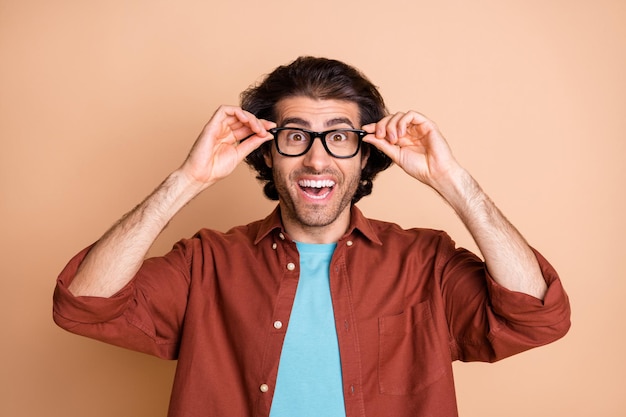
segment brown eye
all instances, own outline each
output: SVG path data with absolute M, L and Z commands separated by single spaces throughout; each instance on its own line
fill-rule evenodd
M 288 141 L 293 142 L 303 142 L 307 141 L 307 136 L 302 132 L 296 131 L 292 131 L 288 133 L 287 137 Z
M 346 132 L 333 132 L 329 135 L 330 137 L 330 141 L 334 143 L 338 143 L 343 142 L 348 140 L 348 136 Z

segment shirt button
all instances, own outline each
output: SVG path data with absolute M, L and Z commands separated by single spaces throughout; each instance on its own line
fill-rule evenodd
M 286 239 L 285 238 L 284 234 L 281 232 L 279 234 L 279 238 L 282 240 Z
M 266 384 L 261 384 L 259 388 L 261 392 L 265 393 L 269 391 L 269 386 Z
M 281 321 L 278 320 L 273 323 L 273 327 L 276 329 L 281 329 L 283 325 Z
M 272 249 L 275 249 L 273 250 L 277 249 L 277 244 L 275 243 L 272 244 Z
M 348 246 L 349 247 L 353 245 L 353 241 L 349 240 L 346 242 L 347 247 Z
M 287 269 L 291 271 L 293 271 L 295 268 L 295 264 L 290 262 L 290 263 L 287 264 Z

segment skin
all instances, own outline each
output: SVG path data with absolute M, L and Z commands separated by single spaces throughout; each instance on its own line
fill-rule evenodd
M 283 223 L 286 231 L 295 240 L 307 243 L 335 243 L 345 232 L 349 225 L 351 200 L 356 191 L 360 178 L 361 171 L 367 161 L 367 157 L 360 152 L 357 156 L 347 159 L 337 159 L 327 153 L 320 140 L 315 140 L 309 152 L 299 157 L 285 157 L 280 155 L 273 146 L 270 154 L 265 155 L 266 164 L 272 168 L 279 199 Z M 278 102 L 277 109 L 280 116 L 278 122 L 279 126 L 298 127 L 316 131 L 324 131 L 336 128 L 357 128 L 359 124 L 359 109 L 355 103 L 335 100 L 315 100 L 305 97 L 291 97 Z M 305 180 L 318 181 L 332 181 L 334 185 L 320 194 L 323 198 L 309 193 L 300 184 Z
M 114 225 L 94 246 L 82 263 L 69 289 L 74 295 L 108 297 L 116 293 L 132 279 L 146 256 L 148 250 L 161 231 L 180 209 L 197 195 L 231 173 L 251 151 L 273 137 L 266 130 L 275 127 L 275 123 L 259 119 L 237 107 L 223 105 L 216 112 L 201 133 L 181 167 L 176 170 L 146 199 Z M 387 155 L 410 176 L 436 190 L 457 213 L 474 238 L 484 258 L 491 276 L 501 285 L 511 290 L 526 293 L 542 299 L 546 290 L 546 285 L 533 252 L 521 235 L 502 214 L 467 171 L 456 161 L 446 141 L 433 122 L 416 111 L 394 113 L 375 123 L 361 127 L 369 133 L 364 139 Z M 274 150 L 266 156 L 266 163 L 274 170 L 284 225 L 291 237 L 302 242 L 324 243 L 337 241 L 345 232 L 350 220 L 350 201 L 368 155 L 359 155 L 346 161 L 330 157 L 317 140 L 308 154 L 295 158 L 278 155 Z M 354 103 L 330 100 L 317 100 L 295 97 L 277 103 L 280 123 L 321 131 L 336 127 L 358 127 L 358 111 Z M 324 198 L 312 198 L 298 183 L 304 179 L 332 180 L 335 184 Z M 239 141 L 251 135 L 245 142 Z

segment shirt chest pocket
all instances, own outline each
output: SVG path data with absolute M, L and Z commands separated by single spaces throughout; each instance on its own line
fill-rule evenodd
M 443 360 L 442 347 L 438 339 L 435 324 L 432 316 L 429 302 L 425 301 L 414 306 L 397 315 L 383 317 L 379 317 L 379 387 L 381 394 L 400 395 L 407 395 L 414 394 L 436 381 L 444 375 L 448 366 Z

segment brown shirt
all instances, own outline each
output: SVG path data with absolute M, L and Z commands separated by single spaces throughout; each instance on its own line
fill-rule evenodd
M 335 249 L 330 266 L 330 286 L 340 351 L 346 413 L 347 417 L 457 416 L 452 370 L 453 360 L 491 362 L 558 339 L 569 330 L 570 305 L 556 272 L 540 254 L 536 253 L 548 287 L 544 301 L 500 287 L 487 273 L 484 263 L 470 252 L 458 248 L 445 232 L 423 229 L 404 230 L 394 224 L 366 219 L 357 208 L 353 206 L 350 227 Z M 300 258 L 295 244 L 283 230 L 278 208 L 267 218 L 223 233 L 204 229 L 192 238 L 180 241 L 167 256 L 147 259 L 134 279 L 113 298 L 75 297 L 66 289 L 89 248 L 75 256 L 60 275 L 54 297 L 54 320 L 69 331 L 178 362 L 169 411 L 169 417 L 223 416 L 236 417 L 269 415 L 280 355 L 298 282 Z

